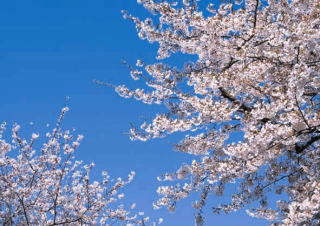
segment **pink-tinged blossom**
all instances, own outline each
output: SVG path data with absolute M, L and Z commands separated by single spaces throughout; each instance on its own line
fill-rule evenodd
M 132 90 L 123 85 L 116 87 L 116 91 L 125 98 L 134 98 L 147 104 L 164 104 L 169 110 L 164 114 L 157 114 L 153 120 L 145 122 L 141 128 L 131 128 L 131 138 L 144 141 L 177 132 L 191 132 L 176 147 L 179 151 L 202 156 L 201 160 L 194 160 L 190 165 L 184 165 L 175 172 L 166 174 L 160 180 L 183 180 L 188 185 L 160 186 L 158 192 L 162 197 L 153 205 L 157 208 L 165 206 L 174 211 L 177 201 L 189 196 L 193 192 L 200 192 L 200 198 L 193 204 L 197 211 L 195 222 L 199 225 L 203 224 L 202 208 L 211 194 L 222 195 L 227 185 L 236 182 L 239 186 L 231 198 L 232 202 L 213 207 L 214 212 L 230 212 L 243 208 L 252 203 L 257 203 L 258 207 L 247 212 L 251 216 L 266 218 L 277 224 L 290 225 L 320 225 L 320 210 L 319 180 L 320 169 L 320 21 L 320 2 L 316 0 L 265 0 L 254 0 L 234 1 L 235 5 L 222 3 L 210 3 L 207 8 L 210 14 L 206 17 L 195 1 L 172 1 L 138 0 L 154 17 L 143 20 L 124 12 L 124 18 L 134 21 L 140 38 L 159 45 L 157 59 L 164 59 L 177 52 L 199 56 L 195 63 L 186 63 L 181 70 L 161 62 L 146 66 L 139 60 L 137 66 L 139 70 L 132 68 L 133 78 L 144 77 L 147 87 Z M 287 200 L 279 199 L 277 208 L 269 208 L 266 193 L 270 191 L 288 196 Z M 239 135 L 241 141 L 232 143 L 234 135 Z
M 119 199 L 124 198 L 124 194 L 118 191 L 132 181 L 135 173 L 131 171 L 126 181 L 121 178 L 113 181 L 107 172 L 102 172 L 102 181 L 93 181 L 90 175 L 94 164 L 83 165 L 81 161 L 74 160 L 74 152 L 79 146 L 83 136 L 75 137 L 72 131 L 63 131 L 60 126 L 63 118 L 68 109 L 63 108 L 55 128 L 46 135 L 45 143 L 39 145 L 39 133 L 32 133 L 30 143 L 19 136 L 20 126 L 15 124 L 12 129 L 12 142 L 6 141 L 5 124 L 1 124 L 0 131 L 0 225 L 42 225 L 46 226 L 61 225 L 110 225 L 114 224 L 125 225 L 146 225 L 148 218 L 140 216 L 125 209 L 123 205 L 119 204 Z M 159 225 L 151 222 L 150 225 Z

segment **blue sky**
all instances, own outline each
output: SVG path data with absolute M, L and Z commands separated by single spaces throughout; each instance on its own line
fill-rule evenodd
M 54 123 L 59 111 L 66 103 L 66 96 L 71 97 L 67 104 L 71 109 L 64 122 L 64 128 L 76 128 L 79 133 L 84 134 L 85 138 L 77 154 L 77 158 L 96 163 L 95 171 L 97 176 L 101 170 L 106 170 L 114 177 L 123 176 L 132 170 L 137 172 L 136 179 L 126 189 L 127 195 L 126 204 L 137 202 L 137 208 L 153 218 L 164 217 L 164 226 L 184 226 L 193 225 L 193 212 L 190 199 L 178 203 L 176 214 L 170 214 L 165 210 L 153 211 L 151 203 L 157 199 L 156 189 L 160 184 L 155 178 L 162 173 L 174 171 L 183 162 L 187 163 L 191 160 L 190 156 L 172 151 L 172 144 L 178 141 L 178 136 L 146 142 L 132 142 L 124 133 L 130 128 L 129 123 L 139 123 L 145 118 L 150 118 L 159 110 L 163 110 L 158 106 L 144 105 L 133 100 L 122 99 L 112 89 L 94 84 L 91 80 L 96 79 L 115 84 L 127 84 L 132 87 L 138 87 L 130 78 L 127 68 L 120 61 L 125 60 L 133 64 L 138 57 L 148 62 L 155 62 L 156 46 L 138 39 L 133 23 L 123 19 L 120 12 L 123 8 L 141 17 L 148 15 L 146 11 L 133 0 L 66 0 L 28 1 L 0 1 L 0 98 L 0 120 L 10 123 L 17 122 L 21 124 L 25 135 L 32 131 L 43 133 L 46 129 L 46 123 Z M 239 226 L 266 225 L 264 221 L 250 218 L 243 212 L 227 215 L 212 215 L 209 208 L 207 208 L 206 219 L 208 225 Z M 185 57 L 178 55 L 168 61 L 177 65 L 181 65 Z M 222 199 L 210 197 L 209 206 Z

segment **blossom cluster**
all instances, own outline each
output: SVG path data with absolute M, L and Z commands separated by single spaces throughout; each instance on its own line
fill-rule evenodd
M 61 112 L 56 127 L 42 138 L 37 133 L 33 133 L 30 139 L 25 139 L 20 136 L 20 128 L 17 124 L 13 126 L 11 135 L 7 140 L 6 123 L 1 124 L 0 129 L 0 225 L 44 225 L 48 226 L 59 225 L 111 225 L 115 223 L 119 225 L 145 225 L 149 217 L 138 216 L 125 209 L 123 205 L 117 204 L 124 196 L 119 190 L 132 181 L 135 173 L 131 172 L 126 181 L 120 178 L 112 180 L 107 172 L 102 172 L 102 181 L 94 181 L 90 175 L 94 164 L 83 165 L 82 161 L 75 160 L 74 153 L 78 148 L 83 137 L 82 135 L 75 136 L 74 131 L 62 130 L 61 122 L 68 108 L 64 107 Z M 39 139 L 46 140 L 42 145 L 37 144 Z
M 166 206 L 172 210 L 178 200 L 188 197 L 192 192 L 200 192 L 200 197 L 193 206 L 198 210 L 196 221 L 199 225 L 203 223 L 202 210 L 210 194 L 222 195 L 226 186 L 230 183 L 238 182 L 238 190 L 233 193 L 231 203 L 213 207 L 214 212 L 228 212 L 237 210 L 253 203 L 258 203 L 258 208 L 248 210 L 249 215 L 268 219 L 276 224 L 291 225 L 318 225 L 320 217 L 319 205 L 320 157 L 320 2 L 316 0 L 254 0 L 234 1 L 210 4 L 205 13 L 196 0 L 172 1 L 138 0 L 154 17 L 142 20 L 124 11 L 124 17 L 134 22 L 140 38 L 159 45 L 157 58 L 160 60 L 178 52 L 189 55 L 195 55 L 199 58 L 194 62 L 188 62 L 180 69 L 161 62 L 146 66 L 140 59 L 132 70 L 135 80 L 145 79 L 148 92 L 142 89 L 132 90 L 122 85 L 115 89 L 120 95 L 127 98 L 131 97 L 148 104 L 163 104 L 169 110 L 164 114 L 159 114 L 151 121 L 145 122 L 140 128 L 131 128 L 132 138 L 144 141 L 177 132 L 191 132 L 176 146 L 179 151 L 202 156 L 201 160 L 194 160 L 190 165 L 184 165 L 176 172 L 164 175 L 165 180 L 182 180 L 186 185 L 161 186 L 158 191 L 162 198 L 155 203 L 156 207 Z M 274 208 L 269 207 L 267 193 L 271 191 L 288 195 L 288 200 L 283 200 L 279 197 L 278 206 Z M 241 137 L 240 141 L 234 142 L 234 135 Z

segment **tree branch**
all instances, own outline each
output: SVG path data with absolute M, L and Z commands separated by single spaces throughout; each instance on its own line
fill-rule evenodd
M 311 137 L 309 141 L 308 141 L 302 145 L 299 145 L 297 142 L 295 145 L 295 150 L 297 154 L 300 154 L 301 153 L 311 145 L 317 141 L 320 140 L 320 135 L 312 137 Z

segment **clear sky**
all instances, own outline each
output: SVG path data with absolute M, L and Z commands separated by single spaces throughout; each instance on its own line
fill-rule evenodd
M 66 104 L 65 97 L 69 95 L 68 105 L 71 109 L 63 123 L 63 128 L 76 128 L 79 133 L 84 134 L 85 138 L 77 154 L 77 158 L 96 163 L 95 171 L 97 179 L 100 170 L 106 170 L 114 177 L 124 177 L 132 170 L 136 171 L 137 175 L 134 181 L 125 190 L 127 195 L 125 204 L 137 203 L 137 208 L 153 218 L 164 217 L 164 226 L 186 226 L 193 225 L 193 212 L 190 199 L 178 203 L 176 214 L 171 214 L 164 210 L 153 211 L 151 203 L 157 199 L 156 189 L 160 184 L 155 178 L 162 173 L 175 171 L 182 162 L 189 163 L 192 157 L 173 151 L 172 145 L 179 140 L 178 136 L 146 142 L 133 142 L 124 134 L 130 127 L 130 123 L 138 124 L 146 118 L 150 118 L 159 110 L 163 110 L 158 106 L 144 105 L 133 100 L 122 99 L 112 89 L 94 84 L 91 80 L 96 79 L 115 84 L 127 84 L 131 87 L 137 87 L 142 84 L 136 84 L 131 80 L 127 69 L 120 61 L 125 60 L 133 64 L 138 57 L 150 63 L 155 61 L 156 46 L 138 39 L 134 26 L 130 21 L 124 21 L 120 12 L 123 8 L 138 16 L 144 17 L 149 14 L 133 0 L 29 0 L 0 1 L 0 110 L 0 121 L 5 121 L 9 123 L 18 122 L 27 135 L 30 131 L 45 132 L 47 123 L 53 124 L 61 107 Z M 209 207 L 221 200 L 228 199 L 211 197 L 206 210 L 206 225 L 239 226 L 268 225 L 263 221 L 250 218 L 243 212 L 227 215 L 212 215 Z M 177 55 L 169 61 L 180 66 L 185 57 Z

